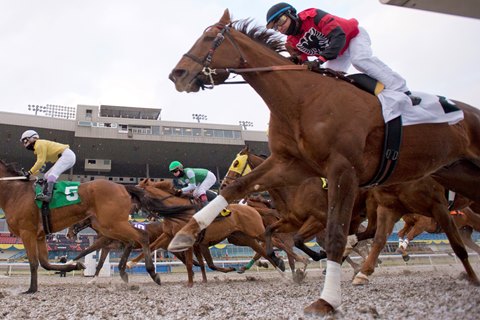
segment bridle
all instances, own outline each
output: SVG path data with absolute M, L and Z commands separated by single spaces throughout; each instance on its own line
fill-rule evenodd
M 230 169 L 229 171 L 233 171 L 237 173 L 239 175 L 235 177 L 226 176 L 225 175 L 224 180 L 235 181 L 240 177 L 241 177 L 251 172 L 253 169 L 252 170 L 253 165 L 252 164 L 247 154 L 247 159 L 242 169 L 240 170 L 234 170 Z M 240 153 L 238 156 L 242 156 Z
M 216 27 L 221 30 L 215 37 L 209 50 L 203 59 L 197 57 L 189 52 L 185 53 L 183 56 L 188 58 L 202 66 L 202 69 L 200 73 L 206 77 L 210 83 L 206 84 L 197 78 L 202 89 L 213 89 L 215 85 L 213 76 L 222 73 L 233 73 L 237 74 L 253 72 L 278 71 L 287 70 L 308 70 L 307 65 L 289 65 L 275 66 L 251 68 L 247 68 L 245 67 L 248 63 L 240 47 L 231 34 L 230 30 L 232 23 L 225 25 L 219 23 L 206 29 Z M 210 66 L 215 52 L 224 41 L 226 37 L 231 44 L 232 44 L 239 56 L 240 63 L 238 67 L 232 68 L 211 68 Z M 230 81 L 223 84 L 232 84 L 247 83 L 244 81 L 240 81 L 234 82 Z

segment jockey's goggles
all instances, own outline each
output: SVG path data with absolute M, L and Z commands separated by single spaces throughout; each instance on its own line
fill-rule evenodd
M 276 31 L 277 31 L 279 27 L 283 26 L 287 21 L 288 19 L 287 15 L 283 14 L 285 15 L 281 15 L 279 18 L 272 22 L 268 25 L 267 24 L 267 28 L 272 29 Z

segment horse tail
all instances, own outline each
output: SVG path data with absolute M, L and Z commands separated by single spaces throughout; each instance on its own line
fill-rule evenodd
M 132 201 L 137 205 L 138 209 L 143 209 L 157 218 L 162 217 L 170 217 L 186 214 L 195 207 L 193 205 L 185 206 L 169 206 L 165 205 L 162 199 L 160 198 L 150 196 L 145 190 L 135 186 L 124 186 L 132 198 Z

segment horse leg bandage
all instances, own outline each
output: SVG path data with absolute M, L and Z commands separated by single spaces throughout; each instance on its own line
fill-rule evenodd
M 202 230 L 209 226 L 213 220 L 217 217 L 219 212 L 226 207 L 227 207 L 228 203 L 223 196 L 219 195 L 207 205 L 207 206 L 203 208 L 193 216 L 196 221 Z
M 341 277 L 341 265 L 338 263 L 333 261 L 327 260 L 327 269 L 326 276 L 322 293 L 320 298 L 328 302 L 336 310 L 341 304 L 341 289 L 340 285 Z

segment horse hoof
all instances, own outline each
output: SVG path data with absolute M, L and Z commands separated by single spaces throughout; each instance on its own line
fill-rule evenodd
M 408 255 L 403 255 L 402 257 L 405 262 L 408 262 L 410 260 L 410 256 L 407 254 Z
M 156 273 L 154 279 L 153 279 L 156 284 L 161 285 L 161 281 L 160 274 L 158 273 Z
M 306 276 L 306 274 L 303 270 L 299 269 L 297 269 L 295 273 L 293 275 L 293 281 L 298 284 L 302 283 Z
M 85 264 L 81 262 L 77 262 L 76 266 L 76 270 L 82 270 L 86 269 L 86 268 Z
M 126 283 L 127 283 L 129 282 L 128 275 L 127 273 L 121 273 L 120 275 L 122 280 Z
M 369 282 L 368 276 L 364 275 L 363 273 L 359 272 L 354 278 L 352 282 L 352 285 L 356 286 L 367 285 Z
M 136 263 L 132 261 L 128 261 L 126 264 L 126 268 L 130 269 L 134 267 L 136 264 Z
M 241 274 L 245 273 L 246 269 L 247 268 L 241 267 L 238 271 L 237 269 L 237 273 L 240 274 Z
M 278 261 L 278 268 L 283 272 L 285 272 L 286 269 L 285 264 L 283 260 L 279 258 Z
M 304 313 L 308 315 L 326 315 L 334 312 L 335 310 L 329 303 L 322 299 L 319 299 L 304 309 Z
M 35 289 L 30 288 L 26 291 L 21 293 L 24 294 L 32 294 L 37 292 L 37 290 Z
M 195 242 L 195 238 L 192 236 L 188 234 L 183 234 L 177 233 L 170 243 L 168 247 L 168 251 L 174 252 L 178 252 L 185 251 L 189 249 L 193 246 Z

